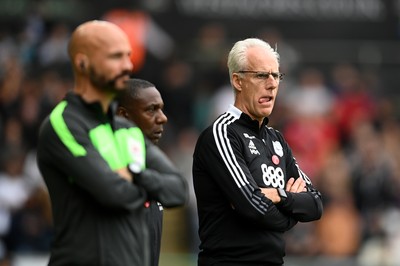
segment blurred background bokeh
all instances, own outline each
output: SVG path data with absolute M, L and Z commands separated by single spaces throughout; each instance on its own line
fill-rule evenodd
M 0 266 L 33 266 L 46 264 L 52 234 L 50 205 L 47 192 L 35 162 L 36 138 L 41 121 L 72 87 L 72 75 L 66 51 L 69 35 L 78 24 L 91 19 L 105 19 L 117 23 L 129 34 L 134 52 L 132 59 L 135 65 L 134 77 L 151 80 L 161 92 L 169 120 L 160 145 L 186 176 L 191 187 L 190 200 L 185 207 L 165 210 L 161 259 L 160 266 L 195 266 L 198 247 L 196 206 L 191 183 L 191 163 L 193 148 L 199 133 L 234 101 L 226 65 L 227 53 L 235 41 L 249 37 L 259 37 L 276 46 L 281 56 L 281 69 L 286 75 L 281 85 L 276 106 L 269 123 L 284 133 L 300 165 L 323 195 L 325 210 L 321 220 L 313 223 L 300 224 L 287 234 L 287 265 L 400 266 L 400 63 L 400 0 L 129 0 L 97 1 L 91 0 L 0 0 Z

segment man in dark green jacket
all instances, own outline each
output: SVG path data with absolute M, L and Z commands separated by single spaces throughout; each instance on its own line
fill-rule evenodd
M 143 132 L 148 139 L 155 144 L 158 144 L 159 140 L 161 139 L 165 124 L 167 123 L 168 119 L 163 110 L 164 106 L 164 102 L 159 91 L 157 89 L 154 84 L 146 80 L 140 79 L 130 79 L 127 84 L 127 89 L 121 92 L 117 97 L 118 106 L 117 109 L 117 114 L 135 123 Z M 161 242 L 163 219 L 163 205 L 159 202 L 152 199 L 149 203 L 149 211 L 148 222 L 150 226 L 150 236 L 151 266 L 159 266 L 159 259 L 161 248 Z M 157 169 L 159 164 L 152 165 L 150 162 L 146 162 L 148 168 Z M 176 169 L 170 162 L 171 168 L 169 169 Z
M 50 257 L 49 265 L 98 265 L 117 266 L 136 265 L 140 266 L 149 265 L 150 258 L 148 228 L 145 218 L 149 209 L 144 207 L 148 198 L 153 198 L 169 206 L 182 205 L 186 199 L 186 182 L 178 173 L 171 173 L 166 177 L 156 170 L 146 169 L 146 160 L 162 160 L 162 154 L 156 146 L 148 146 L 141 130 L 125 119 L 116 116 L 111 104 L 117 92 L 124 89 L 132 69 L 130 58 L 131 49 L 125 33 L 116 25 L 103 21 L 91 21 L 82 24 L 73 32 L 68 49 L 74 73 L 75 83 L 73 90 L 55 108 L 43 123 L 40 131 L 38 149 L 38 165 L 48 188 L 51 199 L 55 234 Z

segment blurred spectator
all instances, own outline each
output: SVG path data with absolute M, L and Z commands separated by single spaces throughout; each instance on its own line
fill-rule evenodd
M 324 196 L 324 214 L 319 222 L 308 224 L 299 224 L 296 229 L 287 234 L 287 240 L 288 254 L 298 256 L 320 256 L 330 258 L 344 259 L 355 257 L 361 244 L 361 230 L 359 227 L 361 220 L 358 212 L 354 205 L 353 198 L 350 188 L 350 184 L 351 180 L 349 163 L 344 153 L 339 148 L 329 154 L 324 162 L 317 185 Z
M 18 48 L 15 41 L 14 36 L 10 34 L 4 30 L 0 30 L 0 75 L 1 79 L 3 79 L 8 75 L 7 71 L 9 71 L 12 63 L 17 63 L 18 61 Z
M 370 121 L 376 118 L 376 105 L 372 95 L 365 82 L 361 79 L 360 72 L 353 66 L 349 64 L 338 64 L 332 69 L 333 88 L 337 94 L 337 100 L 334 106 L 334 116 L 340 130 L 342 145 L 347 145 L 354 126 L 358 124 L 359 121 L 364 120 Z
M 23 67 L 17 57 L 9 57 L 4 63 L 1 67 L 4 76 L 1 81 L 0 86 L 0 112 L 1 116 L 5 119 L 16 114 L 18 107 L 21 87 L 22 81 L 25 76 L 25 72 L 23 69 Z
M 394 173 L 387 151 L 383 149 L 383 144 L 381 136 L 371 122 L 365 121 L 357 124 L 352 132 L 351 139 L 354 146 L 350 157 L 352 181 L 351 186 L 357 208 L 360 212 L 363 219 L 362 232 L 364 241 L 370 239 L 384 237 L 384 228 L 382 228 L 381 219 L 387 210 L 396 207 L 396 203 L 398 198 L 397 194 L 398 188 L 395 184 Z
M 176 145 L 170 147 L 169 154 L 172 160 L 178 167 L 181 173 L 187 178 L 187 182 L 189 190 L 189 199 L 185 207 L 184 212 L 185 210 L 184 220 L 186 223 L 186 229 L 184 233 L 187 243 L 188 252 L 195 253 L 199 252 L 199 246 L 200 242 L 198 234 L 198 225 L 197 208 L 195 196 L 194 191 L 192 175 L 192 157 L 194 150 L 194 146 L 199 134 L 199 133 L 196 129 L 189 127 L 181 130 L 177 138 Z
M 230 84 L 228 84 L 218 88 L 213 95 L 212 94 L 209 100 L 209 104 L 210 104 L 208 108 L 206 124 L 209 124 L 213 122 L 220 114 L 225 112 L 229 107 L 231 105 L 234 103 L 234 93 L 232 88 Z
M 317 243 L 319 253 L 325 257 L 344 258 L 352 258 L 356 255 L 361 245 L 362 235 L 362 229 L 360 228 L 361 218 L 358 211 L 355 206 L 354 199 L 351 188 L 351 170 L 350 163 L 348 159 L 341 149 L 336 149 L 330 153 L 324 163 L 319 179 L 318 186 L 321 190 L 324 196 L 324 214 L 320 221 L 316 222 Z
M 10 116 L 12 117 L 7 117 L 7 119 L 4 124 L 4 129 L 1 143 L 2 151 L 6 153 L 6 147 L 8 146 L 12 146 L 21 147 L 25 146 L 25 142 L 23 136 L 23 125 L 21 121 L 15 116 Z
M 25 180 L 22 174 L 23 157 L 24 155 L 22 150 L 16 146 L 3 147 L 1 155 L 0 186 L 0 261 L 8 257 L 11 250 L 9 238 L 8 238 L 12 224 L 12 218 L 13 214 L 17 209 L 21 208 L 27 199 L 29 194 L 29 190 L 24 181 Z
M 326 84 L 324 75 L 321 71 L 315 68 L 307 68 L 300 71 L 298 85 L 287 92 L 283 101 L 287 104 L 291 114 L 309 117 L 329 117 L 333 110 L 333 105 L 335 100 L 335 96 L 329 89 Z
M 388 163 L 390 163 L 393 170 L 394 178 L 394 182 L 393 187 L 400 187 L 400 137 L 399 139 L 400 133 L 400 124 L 398 120 L 392 119 L 383 119 L 383 123 L 381 124 L 381 128 L 382 142 L 384 146 L 380 147 L 388 153 Z M 396 201 L 397 206 L 400 206 L 400 194 Z
M 323 74 L 318 69 L 310 68 L 302 71 L 300 74 L 298 87 L 296 87 L 291 91 L 287 92 L 282 101 L 286 108 L 288 119 L 283 129 L 283 133 L 293 150 L 297 160 L 302 166 L 303 170 L 308 174 L 311 179 L 316 179 L 325 159 L 329 154 L 338 144 L 338 134 L 336 126 L 331 117 L 333 110 L 334 96 L 326 86 Z
M 32 149 L 36 147 L 37 143 L 38 132 L 40 124 L 49 111 L 51 106 L 47 103 L 45 98 L 43 96 L 40 78 L 26 77 L 23 81 L 21 85 L 21 90 L 19 98 L 19 109 L 17 113 L 22 123 L 23 127 L 23 138 L 26 144 L 28 149 Z
M 13 253 L 24 254 L 47 254 L 50 248 L 52 237 L 52 229 L 51 208 L 47 191 L 43 186 L 36 186 L 31 192 L 29 197 L 21 208 L 15 211 L 13 215 L 13 219 L 9 234 L 9 241 L 11 249 Z
M 68 64 L 68 58 L 67 49 L 70 32 L 69 28 L 66 24 L 59 22 L 61 23 L 55 23 L 51 29 L 48 35 L 40 46 L 39 49 L 39 61 L 42 66 L 46 66 L 54 64 Z
M 63 99 L 68 90 L 72 89 L 73 86 L 71 77 L 64 68 L 58 69 L 52 68 L 44 69 L 42 72 L 40 80 L 41 80 L 42 98 L 43 98 L 42 103 L 47 108 L 42 108 L 44 113 L 48 113 L 50 109 L 45 109 L 53 107 Z
M 216 94 L 220 94 L 220 89 L 222 89 L 221 93 L 224 94 L 224 86 L 229 83 L 229 77 L 226 73 L 227 66 L 226 55 L 229 51 L 230 47 L 227 37 L 227 31 L 225 27 L 222 23 L 211 21 L 201 25 L 195 33 L 195 36 L 192 41 L 186 43 L 184 51 L 184 57 L 193 67 L 195 75 L 194 85 L 193 89 L 195 94 L 194 102 L 193 125 L 199 130 L 203 130 L 215 114 L 214 113 L 215 109 L 218 105 L 215 101 Z M 222 109 L 226 101 L 220 103 Z M 229 101 L 229 96 L 226 100 Z M 231 103 L 233 103 L 233 97 Z
M 179 131 L 191 124 L 193 113 L 194 98 L 193 89 L 193 70 L 191 65 L 180 59 L 176 59 L 168 63 L 161 75 L 161 80 L 154 83 L 163 85 L 157 85 L 163 97 L 165 104 L 165 113 L 170 118 L 165 131 L 166 133 L 161 144 L 169 142 L 165 140 L 171 140 L 175 141 Z
M 194 66 L 195 70 L 199 72 L 199 74 L 212 75 L 218 69 L 221 62 L 225 62 L 225 56 L 229 51 L 230 46 L 227 41 L 227 35 L 225 27 L 221 24 L 216 22 L 207 22 L 199 28 L 193 42 L 188 44 L 190 45 L 184 55 L 187 60 Z M 226 64 L 224 64 L 224 71 L 226 68 Z M 226 72 L 224 72 L 224 77 L 226 76 Z
M 104 14 L 103 19 L 114 23 L 121 27 L 127 34 L 132 48 L 131 60 L 134 66 L 133 72 L 137 72 L 140 71 L 148 58 L 148 53 L 154 56 L 157 60 L 162 61 L 170 57 L 174 50 L 175 46 L 174 40 L 156 23 L 146 11 L 137 9 L 133 10 L 123 9 L 113 9 Z
M 33 64 L 37 62 L 38 52 L 38 48 L 43 40 L 46 28 L 43 18 L 40 14 L 39 8 L 33 5 L 32 10 L 27 15 L 25 19 L 25 25 L 22 31 L 19 36 L 20 48 L 20 55 L 21 61 L 25 64 Z

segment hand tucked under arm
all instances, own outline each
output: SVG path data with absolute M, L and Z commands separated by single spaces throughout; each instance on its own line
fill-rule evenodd
M 115 172 L 119 174 L 122 178 L 128 180 L 126 181 L 132 182 L 133 178 L 129 171 L 128 170 L 126 166 L 125 168 L 123 168 L 115 170 Z
M 276 188 L 261 188 L 262 193 L 275 204 L 279 203 L 281 200 L 281 199 L 278 193 Z

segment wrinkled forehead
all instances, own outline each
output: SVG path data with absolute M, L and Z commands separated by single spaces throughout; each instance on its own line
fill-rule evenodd
M 247 50 L 247 61 L 248 65 L 247 67 L 258 70 L 264 70 L 271 71 L 271 70 L 275 71 L 279 69 L 279 64 L 278 60 L 273 52 L 263 47 L 259 47 L 255 46 L 257 47 L 252 47 Z

